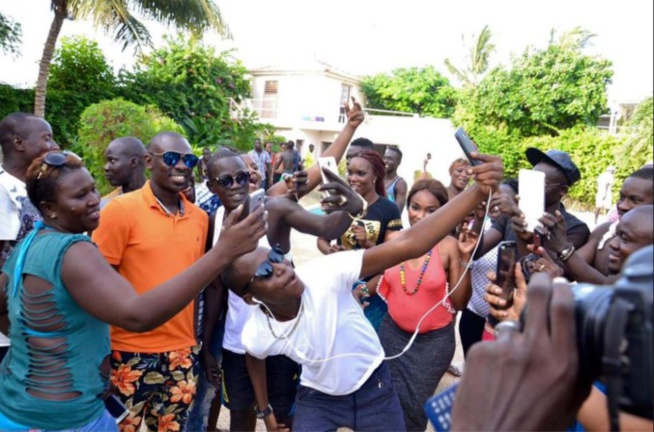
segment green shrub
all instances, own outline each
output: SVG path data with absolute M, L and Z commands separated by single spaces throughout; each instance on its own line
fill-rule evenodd
M 84 159 L 87 167 L 96 180 L 99 189 L 103 194 L 109 191 L 110 187 L 104 176 L 104 153 L 109 143 L 116 138 L 127 136 L 135 136 L 147 145 L 152 138 L 157 134 L 165 131 L 184 132 L 183 128 L 168 117 L 164 116 L 156 107 L 148 106 L 141 106 L 122 99 L 116 99 L 92 105 L 85 109 L 81 116 L 78 137 L 75 148 Z

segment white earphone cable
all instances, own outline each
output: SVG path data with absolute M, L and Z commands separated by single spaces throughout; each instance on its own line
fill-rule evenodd
M 340 358 L 349 357 L 367 357 L 375 359 L 379 356 L 362 353 L 345 353 L 321 359 L 309 359 L 299 350 L 292 344 L 288 338 L 291 332 L 286 334 L 279 322 L 275 320 L 272 311 L 262 302 L 259 304 L 264 307 L 272 317 L 270 321 L 271 325 L 277 326 L 280 334 L 279 338 L 289 345 L 298 357 L 312 363 L 322 363 Z M 418 322 L 415 330 L 410 340 L 401 352 L 392 356 L 384 357 L 383 360 L 392 360 L 398 358 L 407 352 L 410 348 L 419 334 L 420 326 L 425 319 L 451 296 L 459 287 L 470 268 L 472 260 L 466 264 L 466 268 L 453 288 L 446 293 L 444 297 L 439 301 L 422 316 Z M 490 206 L 492 191 L 488 197 L 484 219 L 488 216 Z M 481 232 L 471 256 L 474 257 L 481 242 L 482 236 Z

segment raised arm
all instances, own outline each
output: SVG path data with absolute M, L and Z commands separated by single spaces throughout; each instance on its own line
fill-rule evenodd
M 365 251 L 362 264 L 361 277 L 371 276 L 381 272 L 406 260 L 418 257 L 424 254 L 447 235 L 482 201 L 488 196 L 492 189 L 496 188 L 502 178 L 502 163 L 500 157 L 477 154 L 473 156 L 486 163 L 470 168 L 469 172 L 475 177 L 477 184 L 461 193 L 443 207 L 427 217 L 417 224 L 401 233 L 398 237 L 387 243 L 382 244 Z
M 406 201 L 408 192 L 408 186 L 406 181 L 402 178 L 397 181 L 395 188 L 395 202 L 401 214 L 404 210 L 406 205 Z
M 229 215 L 219 243 L 185 271 L 146 293 L 138 295 L 130 284 L 111 267 L 95 246 L 87 242 L 78 243 L 69 248 L 64 257 L 62 269 L 62 279 L 68 291 L 78 304 L 90 314 L 102 321 L 135 332 L 143 332 L 151 330 L 166 322 L 193 300 L 203 288 L 210 284 L 226 266 L 238 257 L 255 249 L 260 238 L 265 234 L 266 228 L 262 207 L 238 224 L 234 224 L 241 212 L 237 209 Z
M 326 157 L 333 156 L 337 163 L 342 159 L 353 136 L 356 130 L 365 119 L 365 115 L 361 106 L 353 97 L 353 103 L 351 108 L 347 103 L 344 105 L 348 120 L 341 132 L 331 145 L 321 154 L 321 157 Z M 298 196 L 302 197 L 317 187 L 322 181 L 319 164 L 314 164 L 308 171 L 307 185 L 298 192 Z M 268 196 L 277 196 L 282 195 L 287 192 L 287 187 L 285 183 L 281 182 L 274 185 L 268 192 Z

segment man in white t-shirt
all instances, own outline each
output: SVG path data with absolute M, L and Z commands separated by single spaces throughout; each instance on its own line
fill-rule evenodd
M 241 341 L 248 355 L 261 359 L 275 355 L 285 355 L 302 365 L 293 430 L 297 431 L 310 430 L 334 430 L 341 426 L 356 430 L 405 430 L 403 415 L 384 357 L 384 352 L 377 335 L 350 289 L 356 280 L 377 274 L 406 260 L 421 256 L 446 236 L 480 203 L 487 198 L 491 188 L 496 187 L 502 176 L 501 159 L 489 156 L 474 155 L 485 164 L 470 168 L 478 183 L 460 194 L 449 203 L 414 226 L 402 232 L 397 239 L 363 251 L 349 251 L 325 256 L 296 269 L 275 249 L 260 248 L 236 260 L 221 276 L 223 283 L 250 305 L 260 307 L 253 308 L 243 330 Z M 256 412 L 265 422 L 268 430 L 277 430 L 279 426 L 269 402 L 258 398 Z
M 0 172 L 0 270 L 13 250 L 14 246 L 28 233 L 32 230 L 34 223 L 41 218 L 38 211 L 29 200 L 24 182 L 28 168 L 32 161 L 44 153 L 59 148 L 52 138 L 52 130 L 49 124 L 41 118 L 32 114 L 22 113 L 12 113 L 0 121 L 0 144 L 4 157 Z M 0 331 L 0 361 L 4 355 L 9 344 L 9 339 Z M 5 331 L 8 323 L 4 322 L 6 311 L 0 311 L 0 330 Z

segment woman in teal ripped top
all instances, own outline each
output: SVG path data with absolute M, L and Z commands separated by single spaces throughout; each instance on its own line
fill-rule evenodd
M 98 228 L 100 199 L 93 178 L 76 155 L 65 152 L 51 152 L 35 160 L 28 170 L 26 182 L 29 199 L 39 210 L 44 219 L 15 249 L 0 273 L 0 315 L 9 314 L 11 347 L 0 367 L 0 430 L 118 430 L 115 421 L 105 410 L 103 399 L 106 393 L 109 370 L 109 324 L 137 332 L 146 332 L 162 324 L 180 311 L 232 261 L 255 248 L 259 238 L 265 234 L 265 219 L 261 208 L 236 225 L 241 209 L 232 212 L 218 244 L 187 270 L 139 297 L 128 282 L 109 265 L 85 233 Z

